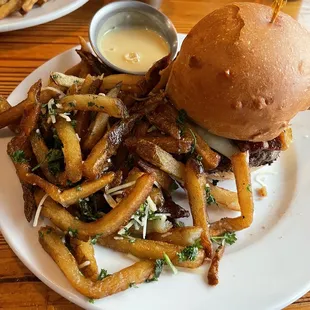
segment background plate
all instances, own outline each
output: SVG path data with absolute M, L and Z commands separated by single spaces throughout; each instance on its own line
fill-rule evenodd
M 1 20 L 0 21 L 0 32 L 6 32 L 30 27 L 45 23 L 57 19 L 70 13 L 74 11 L 80 7 L 89 0 L 50 0 L 42 6 L 36 6 L 29 12 L 26 15 L 22 16 L 18 13 L 16 13 Z
M 310 209 L 308 205 L 310 177 L 310 142 L 308 138 L 310 134 L 309 111 L 299 114 L 293 121 L 294 142 L 288 151 L 284 152 L 276 163 L 253 174 L 253 191 L 259 186 L 255 180 L 265 178 L 269 196 L 262 200 L 255 198 L 255 215 L 253 225 L 248 229 L 237 234 L 239 240 L 232 246 L 228 247 L 220 265 L 220 284 L 216 287 L 209 287 L 205 282 L 208 265 L 195 271 L 179 270 L 179 274 L 173 276 L 167 269 L 157 282 L 139 285 L 138 289 L 133 288 L 113 296 L 97 301 L 93 304 L 74 290 L 53 261 L 44 251 L 38 242 L 37 229 L 32 228 L 24 219 L 22 192 L 12 164 L 6 154 L 6 146 L 11 134 L 5 130 L 0 131 L 0 158 L 2 174 L 0 181 L 0 227 L 5 238 L 16 254 L 33 273 L 51 288 L 66 298 L 84 308 L 91 309 L 117 310 L 126 308 L 140 310 L 177 309 L 181 310 L 210 308 L 215 309 L 258 309 L 280 309 L 296 300 L 310 289 L 310 249 L 308 245 L 310 230 Z M 9 98 L 10 104 L 15 104 L 24 99 L 29 87 L 40 78 L 46 81 L 51 71 L 63 71 L 77 63 L 79 59 L 73 48 L 47 62 L 27 77 L 14 91 Z M 96 255 L 99 267 L 107 269 L 109 274 L 133 263 L 128 256 L 105 249 L 96 246 Z M 212 208 L 210 213 L 213 219 L 226 215 L 236 216 L 234 212 L 229 213 L 218 208 Z M 188 206 L 183 192 L 176 192 L 177 198 L 183 206 Z M 228 188 L 234 189 L 234 182 L 230 181 L 222 184 Z M 185 35 L 179 35 L 180 42 L 184 39 Z

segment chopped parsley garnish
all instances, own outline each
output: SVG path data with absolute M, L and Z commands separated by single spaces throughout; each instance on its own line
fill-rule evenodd
M 82 191 L 82 189 L 81 185 L 77 185 L 76 187 L 76 191 Z
M 202 162 L 202 158 L 203 159 L 201 155 L 198 154 L 196 157 L 196 159 L 198 162 Z
M 251 184 L 248 184 L 246 188 L 248 192 L 249 191 L 251 194 L 252 192 Z
M 185 226 L 184 222 L 177 220 L 175 220 L 175 227 L 185 227 Z
M 101 281 L 102 280 L 107 277 L 111 275 L 109 274 L 108 274 L 107 270 L 103 269 L 102 268 L 98 276 L 97 280 Z
M 177 183 L 173 180 L 169 186 L 169 192 L 171 192 L 177 190 L 179 187 Z
M 182 110 L 179 110 L 178 116 L 176 120 L 177 123 L 179 127 L 181 137 L 182 136 L 184 135 L 185 128 L 185 124 L 187 120 L 187 114 L 185 110 L 181 109 Z
M 52 77 L 54 79 L 56 79 L 60 76 L 57 74 L 53 74 Z
M 39 231 L 39 237 L 42 238 L 44 237 L 44 233 L 41 231 Z
M 28 161 L 25 156 L 25 154 L 23 150 L 18 150 L 14 152 L 11 156 L 12 160 L 17 163 L 24 163 L 28 162 Z
M 73 102 L 69 102 L 69 106 L 72 107 L 76 107 L 76 104 Z
M 177 253 L 178 258 L 180 262 L 187 261 L 193 261 L 195 260 L 197 256 L 199 251 L 202 247 L 199 240 L 194 244 L 186 247 L 179 253 Z
M 75 129 L 77 124 L 77 121 L 75 120 L 71 120 L 71 122 L 70 122 L 73 128 Z
M 191 145 L 191 150 L 190 148 L 189 154 L 193 154 L 195 150 L 197 141 L 196 137 L 193 131 L 189 128 L 188 128 L 193 137 L 193 141 Z
M 164 263 L 165 263 L 163 259 L 156 259 L 155 263 L 154 274 L 153 278 L 149 279 L 148 279 L 144 282 L 150 283 L 148 282 L 158 281 L 158 279 L 160 276 L 163 269 Z
M 68 229 L 68 234 L 72 237 L 77 237 L 78 233 L 78 230 L 76 229 L 72 229 L 70 226 Z
M 211 237 L 211 241 L 216 243 L 220 245 L 224 242 L 230 245 L 234 244 L 237 240 L 237 238 L 235 232 L 226 232 L 226 233 L 220 236 L 217 236 Z
M 97 105 L 95 103 L 90 101 L 89 103 L 88 101 L 88 106 L 91 107 Z
M 94 245 L 97 243 L 98 239 L 102 234 L 97 234 L 90 239 L 90 243 Z
M 164 259 L 166 263 L 170 268 L 174 274 L 177 274 L 178 272 L 176 268 L 172 263 L 169 257 L 165 252 L 164 255 Z
M 79 215 L 78 214 L 79 219 L 85 222 L 91 222 L 96 220 L 99 218 L 101 218 L 102 214 L 100 214 L 95 206 L 85 199 L 79 199 L 78 203 L 78 207 Z
M 217 204 L 217 203 L 214 197 L 211 193 L 211 190 L 209 186 L 206 187 L 206 191 L 207 203 L 208 205 Z
M 32 171 L 32 172 L 36 170 L 45 162 L 46 162 L 48 163 L 48 167 L 50 172 L 55 175 L 56 174 L 61 171 L 60 166 L 60 162 L 59 164 L 58 160 L 63 159 L 63 154 L 61 150 L 55 149 L 50 149 L 47 154 L 44 160 L 33 168 Z
M 89 298 L 88 301 L 89 303 L 94 304 L 95 302 L 95 300 L 91 298 Z
M 129 284 L 129 287 L 132 288 L 138 288 L 138 286 L 134 283 L 136 282 L 133 282 Z

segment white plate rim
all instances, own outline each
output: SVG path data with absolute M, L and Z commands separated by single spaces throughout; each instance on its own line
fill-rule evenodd
M 31 264 L 23 254 L 19 252 L 17 247 L 10 235 L 9 231 L 6 231 L 5 226 L 0 217 L 0 227 L 2 227 L 2 233 L 10 246 L 15 253 L 28 268 L 43 282 L 58 293 L 76 304 L 87 309 L 101 309 L 99 305 L 93 305 L 82 299 L 75 293 L 64 289 L 52 281 L 43 274 L 40 274 L 35 266 Z M 306 283 L 303 283 L 302 286 L 291 290 L 289 292 L 285 297 L 278 298 L 271 303 L 266 309 L 281 309 L 290 304 L 306 293 L 310 288 L 310 277 L 308 277 Z M 26 78 L 27 80 L 27 85 L 34 82 L 33 76 L 37 71 L 45 75 L 49 75 L 44 68 L 49 66 L 50 63 L 67 55 L 68 56 L 73 52 L 75 48 L 73 48 L 55 57 L 41 66 Z M 244 250 L 233 254 L 230 257 L 231 264 L 240 258 L 240 252 L 244 252 Z M 13 94 L 21 90 L 25 81 L 25 80 L 19 84 L 8 99 L 12 98 Z M 277 238 L 276 233 L 276 229 L 272 229 L 269 234 L 269 238 Z M 302 155 L 299 148 L 299 143 L 296 143 L 296 151 L 298 158 Z M 283 218 L 282 226 L 288 224 L 288 215 L 284 215 Z M 304 239 L 295 241 L 296 246 L 302 246 Z M 264 249 L 264 245 L 262 248 L 262 240 L 256 243 L 258 249 Z M 293 240 L 289 234 L 288 239 L 288 244 L 293 244 L 295 236 L 293 236 Z M 294 200 L 296 204 L 302 203 L 297 195 Z M 302 229 L 309 232 L 308 228 L 301 225 Z M 310 258 L 310 252 L 308 251 L 305 256 L 306 257 Z M 298 214 L 291 214 L 293 220 Z M 309 275 L 309 271 L 305 270 L 305 274 Z M 182 39 L 186 36 L 183 35 L 178 38 Z M 254 308 L 258 310 L 263 308 Z M 303 211 L 307 211 L 305 208 Z M 300 227 L 296 227 L 297 230 Z M 220 284 L 218 288 L 221 288 Z M 308 213 L 310 215 L 309 210 Z
M 89 0 L 64 0 L 67 2 L 60 4 L 60 0 L 55 0 L 59 3 L 58 8 L 54 9 L 55 3 L 52 3 L 51 8 L 49 12 L 39 15 L 32 17 L 31 11 L 24 16 L 16 17 L 12 17 L 14 20 L 12 21 L 11 17 L 6 17 L 2 20 L 0 20 L 0 32 L 8 32 L 16 30 L 23 29 L 31 27 L 49 22 L 64 16 L 74 11 L 84 5 Z M 36 10 L 36 15 L 43 11 L 44 6 L 48 5 L 48 2 L 41 7 L 36 7 L 32 10 Z

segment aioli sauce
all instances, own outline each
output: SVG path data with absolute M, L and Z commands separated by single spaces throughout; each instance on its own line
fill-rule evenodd
M 122 69 L 130 71 L 140 72 L 142 73 L 147 71 L 156 61 L 169 54 L 170 50 L 168 43 L 155 31 L 144 28 L 114 28 L 98 38 L 98 46 L 102 54 L 109 62 Z

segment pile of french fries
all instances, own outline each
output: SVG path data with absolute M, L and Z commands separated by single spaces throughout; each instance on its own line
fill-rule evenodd
M 168 56 L 160 60 L 143 76 L 114 73 L 95 57 L 81 37 L 81 49 L 77 51 L 81 58 L 81 62 L 64 73 L 52 72 L 47 86 L 42 87 L 40 80 L 31 87 L 25 100 L 12 108 L 4 98 L 0 98 L 0 128 L 8 127 L 16 134 L 9 143 L 7 151 L 16 169 L 24 195 L 24 209 L 27 220 L 37 227 L 40 216 L 50 220 L 54 227 L 40 227 L 39 240 L 43 248 L 54 260 L 76 290 L 89 298 L 101 298 L 124 290 L 136 284 L 157 280 L 163 266 L 168 265 L 174 273 L 177 266 L 188 268 L 197 268 L 207 260 L 212 260 L 208 278 L 211 285 L 218 284 L 218 263 L 224 251 L 226 236 L 232 237 L 228 244 L 234 243 L 234 233 L 251 225 L 253 217 L 253 205 L 247 152 L 236 154 L 231 159 L 238 192 L 234 193 L 213 184 L 206 172 L 217 167 L 221 158 L 195 131 L 187 119 L 185 111 L 178 111 L 169 103 L 164 91 L 172 65 Z M 129 253 L 142 260 L 110 276 L 103 270 L 99 271 L 94 255 L 94 247 L 96 243 L 120 252 Z M 187 193 L 194 226 L 183 227 L 178 219 L 189 216 L 189 212 L 173 201 L 173 191 L 178 187 Z M 241 213 L 237 218 L 225 218 L 210 224 L 207 209 L 212 204 Z
M 34 4 L 41 6 L 47 2 L 49 0 L 0 0 L 0 20 L 16 12 L 18 12 L 22 14 L 23 15 L 27 14 L 31 9 L 32 11 Z

